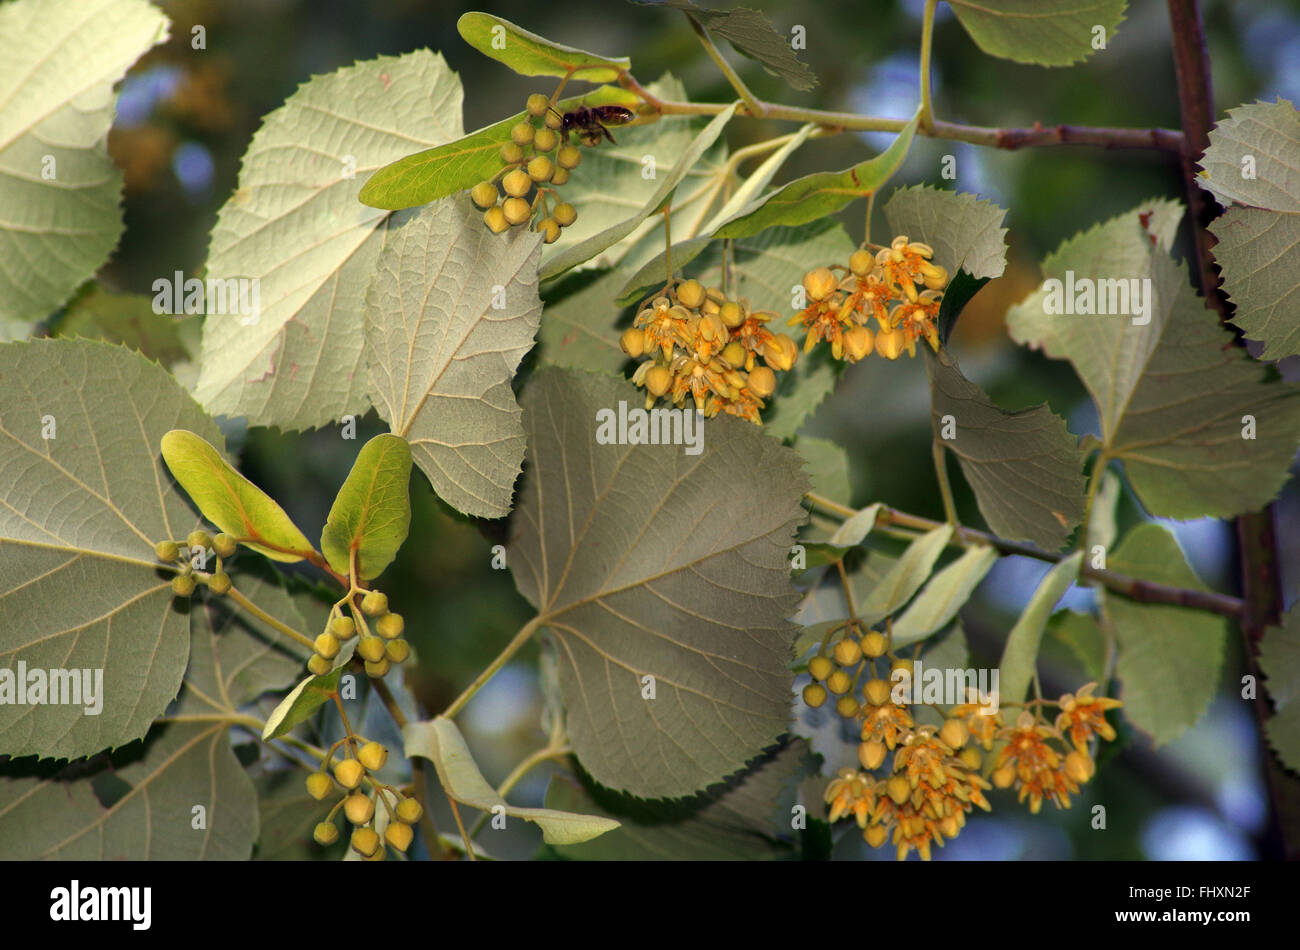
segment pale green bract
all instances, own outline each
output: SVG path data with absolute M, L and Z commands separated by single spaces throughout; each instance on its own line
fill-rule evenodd
M 420 756 L 433 762 L 444 789 L 451 798 L 490 814 L 501 813 L 537 824 L 541 828 L 545 843 L 557 845 L 579 844 L 619 827 L 619 822 L 609 817 L 579 814 L 547 808 L 527 808 L 510 805 L 484 779 L 459 729 L 452 719 L 438 717 L 430 721 L 411 723 L 404 727 L 405 753 L 408 757 Z

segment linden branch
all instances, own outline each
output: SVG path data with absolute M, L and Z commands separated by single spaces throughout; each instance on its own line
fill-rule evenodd
M 934 120 L 930 127 L 917 129 L 920 135 L 1009 150 L 1030 147 L 1061 145 L 1087 145 L 1111 149 L 1148 149 L 1182 155 L 1183 135 L 1179 131 L 1160 128 L 1127 128 L 1084 126 L 1065 124 L 1016 128 L 993 128 Z M 803 123 L 811 122 L 836 131 L 869 131 L 900 132 L 910 120 L 865 116 L 860 114 L 790 106 L 755 99 L 753 113 L 745 103 L 736 113 L 751 117 Z M 660 115 L 716 115 L 730 107 L 732 103 L 700 103 L 660 99 L 648 91 L 629 72 L 623 72 L 619 81 Z
M 1218 593 L 1179 588 L 1109 571 L 1092 568 L 1086 564 L 1080 568 L 1080 576 L 1091 579 L 1110 590 L 1139 602 L 1191 607 L 1238 619 L 1244 616 L 1245 604 L 1238 598 Z M 1043 550 L 1031 544 L 1003 539 L 983 531 L 963 526 L 953 533 L 948 545 L 961 547 L 990 546 L 1003 554 L 1024 556 L 1051 563 L 1059 562 L 1063 555 Z M 875 526 L 907 528 L 925 533 L 944 526 L 947 522 L 939 522 L 881 505 Z M 810 506 L 832 516 L 847 519 L 858 512 L 811 492 L 803 497 Z

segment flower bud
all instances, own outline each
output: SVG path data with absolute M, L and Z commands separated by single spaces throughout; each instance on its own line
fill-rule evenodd
M 878 706 L 886 704 L 890 698 L 890 684 L 884 680 L 879 678 L 874 678 L 866 684 L 864 691 L 867 701 L 873 705 Z
M 158 542 L 155 547 L 155 551 L 157 559 L 164 562 L 175 562 L 179 557 L 179 547 L 174 541 L 168 540 Z
M 772 370 L 764 366 L 756 366 L 748 376 L 747 385 L 750 391 L 760 398 L 766 398 L 772 394 L 776 387 L 776 379 Z
M 837 695 L 845 694 L 851 686 L 851 679 L 845 671 L 837 669 L 827 678 L 825 684 L 828 690 Z
M 969 736 L 969 731 L 965 723 L 959 719 L 952 718 L 945 722 L 939 733 L 939 739 L 953 750 L 960 749 L 966 742 Z
M 802 696 L 805 703 L 811 708 L 818 708 L 824 704 L 827 698 L 827 689 L 819 683 L 811 683 L 803 688 Z
M 835 669 L 834 665 L 831 660 L 827 657 L 819 655 L 810 659 L 808 667 L 810 675 L 817 681 L 824 681 Z
M 799 348 L 792 338 L 783 333 L 778 333 L 763 346 L 763 357 L 768 365 L 777 370 L 788 371 L 795 363 L 799 354 Z
M 875 337 L 874 346 L 877 354 L 889 360 L 896 360 L 906 346 L 903 332 L 895 329 L 882 329 Z
M 856 363 L 871 353 L 873 349 L 875 337 L 872 331 L 864 326 L 855 325 L 850 327 L 842 333 L 843 350 L 850 362 Z
M 380 848 L 380 840 L 378 834 L 371 828 L 357 828 L 352 833 L 350 843 L 353 850 L 365 857 L 372 857 Z
M 673 377 L 671 372 L 667 368 L 660 365 L 654 365 L 647 373 L 645 378 L 646 388 L 649 393 L 656 397 L 662 397 L 668 390 L 671 385 Z
M 364 793 L 360 791 L 355 791 L 346 797 L 344 805 L 344 812 L 350 822 L 355 825 L 364 825 L 373 818 L 375 809 L 373 801 Z
M 803 278 L 802 283 L 809 299 L 815 302 L 823 300 L 830 296 L 837 288 L 838 282 L 828 267 L 820 267 L 806 273 Z
M 706 290 L 698 280 L 688 279 L 677 286 L 676 293 L 677 300 L 686 307 L 693 310 L 699 309 L 706 299 Z
M 872 254 L 868 251 L 864 249 L 860 249 L 852 254 L 849 260 L 849 267 L 853 274 L 860 277 L 867 275 L 875 266 L 875 260 Z
M 833 652 L 835 660 L 841 667 L 852 667 L 858 664 L 862 657 L 862 650 L 857 640 L 850 637 L 846 637 L 835 644 Z
M 886 787 L 887 795 L 898 805 L 902 805 L 911 796 L 911 787 L 907 778 L 902 775 L 895 774 L 888 781 Z
M 881 656 L 885 653 L 887 642 L 884 635 L 876 631 L 871 631 L 862 638 L 862 648 L 865 655 L 869 657 L 874 658 Z
M 886 746 L 878 740 L 871 740 L 860 743 L 858 751 L 859 760 L 863 767 L 869 771 L 874 771 L 882 764 L 886 755 Z

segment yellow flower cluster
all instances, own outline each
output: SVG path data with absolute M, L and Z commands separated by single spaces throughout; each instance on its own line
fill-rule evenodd
M 917 725 L 906 703 L 890 686 L 898 672 L 913 669 L 911 660 L 894 658 L 887 679 L 877 675 L 876 661 L 889 653 L 887 635 L 863 630 L 856 621 L 847 621 L 837 629 L 844 633 L 831 649 L 829 639 L 807 667 L 813 680 L 803 691 L 805 703 L 820 707 L 832 693 L 837 695 L 836 710 L 842 717 L 860 722 L 859 769 L 844 768 L 824 791 L 831 823 L 852 815 L 872 848 L 889 841 L 902 861 L 914 848 L 925 861 L 931 859 L 931 848 L 957 837 L 974 807 L 991 810 L 985 790 L 1015 786 L 1035 814 L 1046 797 L 1062 808 L 1096 770 L 1087 748 L 1094 736 L 1113 740 L 1115 732 L 1105 719 L 1105 712 L 1120 705 L 1120 701 L 1092 696 L 1095 682 L 1061 698 L 1054 727 L 1027 711 L 1020 714 L 1014 727 L 1006 727 L 1001 712 L 991 711 L 972 690 L 965 701 L 948 708 L 943 726 Z M 997 740 L 1004 740 L 993 763 L 991 782 L 980 773 L 985 760 L 977 745 L 991 752 Z M 883 778 L 873 774 L 884 767 L 891 751 L 893 757 Z
M 946 270 L 930 261 L 934 253 L 929 246 L 900 235 L 874 254 L 862 248 L 849 257 L 849 266 L 820 267 L 806 273 L 802 283 L 810 305 L 788 321 L 788 326 L 803 325 L 806 330 L 803 349 L 807 353 L 821 340 L 830 341 L 834 358 L 857 362 L 873 352 L 885 358 L 896 359 L 905 351 L 914 357 L 917 339 L 924 339 L 937 351 L 939 344 L 937 316 L 949 276 Z M 874 318 L 876 331 L 869 325 Z
M 688 398 L 709 418 L 722 411 L 761 424 L 760 412 L 778 385 L 774 371 L 790 370 L 798 356 L 797 346 L 787 334 L 770 332 L 765 325 L 777 314 L 751 310 L 748 301 L 728 299 L 719 289 L 707 288 L 694 279 L 681 282 L 645 304 L 619 342 L 623 351 L 633 358 L 649 357 L 637 367 L 632 381 L 647 391 L 647 410 L 661 397 L 682 408 Z

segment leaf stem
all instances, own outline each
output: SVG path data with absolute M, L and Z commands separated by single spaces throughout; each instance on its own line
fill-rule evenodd
M 694 16 L 687 12 L 687 19 L 709 56 L 714 62 L 742 101 L 749 116 L 763 119 L 765 112 L 762 103 L 756 98 L 733 68 L 722 55 L 704 28 Z
M 942 501 L 948 523 L 952 525 L 958 535 L 961 531 L 961 526 L 958 520 L 950 482 L 947 469 L 945 449 L 941 440 L 936 436 L 932 441 L 932 455 Z
M 315 647 L 312 639 L 268 614 L 239 591 L 232 586 L 227 592 L 225 596 L 248 612 L 273 628 L 304 646 L 314 651 Z
M 466 832 L 459 810 L 458 805 L 455 799 L 448 795 L 448 800 L 464 846 L 467 855 L 470 861 L 476 861 L 477 857 L 474 852 L 471 841 Z
M 447 708 L 441 715 L 447 718 L 452 718 L 459 713 L 480 688 L 494 676 L 529 640 L 542 624 L 540 616 L 534 618 L 524 625 L 496 658 L 492 662 Z
M 933 25 L 937 0 L 926 0 L 924 11 L 920 54 L 921 112 L 918 130 L 925 130 L 927 134 L 933 134 L 934 118 L 931 94 L 931 60 Z
M 1245 606 L 1241 599 L 1220 593 L 1179 588 L 1105 570 L 1094 569 L 1085 564 L 1080 568 L 1080 576 L 1094 579 L 1103 586 L 1138 602 L 1164 604 L 1194 608 L 1238 619 L 1244 616 Z M 1004 539 L 980 530 L 962 526 L 949 541 L 949 546 L 971 547 L 983 545 L 992 547 L 1004 554 L 1018 555 L 1052 563 L 1061 561 L 1064 555 L 1045 551 L 1030 544 Z M 876 525 L 881 527 L 893 525 L 925 531 L 943 527 L 945 523 L 907 513 L 882 505 L 877 515 Z M 809 505 L 824 512 L 845 519 L 856 514 L 855 510 L 813 493 L 803 496 Z

